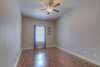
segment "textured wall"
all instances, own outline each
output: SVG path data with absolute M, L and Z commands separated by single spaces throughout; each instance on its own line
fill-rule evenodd
M 49 21 L 43 21 L 34 19 L 27 17 L 23 17 L 22 30 L 22 48 L 33 48 L 34 44 L 34 35 L 33 37 L 34 33 L 34 28 L 33 30 L 34 25 L 36 25 L 45 24 L 46 26 L 46 36 L 47 34 L 46 38 L 46 42 L 47 40 L 46 45 L 48 47 L 52 47 L 56 46 L 55 41 L 55 25 L 56 27 L 54 20 L 53 22 Z M 51 29 L 51 35 L 48 35 L 47 28 L 50 27 Z
M 88 58 L 89 59 L 98 64 L 100 64 L 100 0 L 80 0 L 80 4 L 78 8 L 73 10 L 73 11 L 69 13 L 71 14 L 65 14 L 59 21 L 57 25 L 58 32 L 57 36 L 59 37 L 57 37 L 58 41 L 58 47 L 59 47 L 72 51 L 72 52 L 84 57 Z
M 18 5 L 17 0 L 0 0 L 0 67 L 15 67 L 15 66 L 17 60 L 17 58 L 20 52 L 21 46 L 21 19 Z

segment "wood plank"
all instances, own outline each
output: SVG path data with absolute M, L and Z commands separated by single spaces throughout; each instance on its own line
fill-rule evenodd
M 67 53 L 56 48 L 46 48 L 48 49 L 43 49 L 29 50 L 25 50 L 22 52 L 22 56 L 19 65 L 18 63 L 18 67 L 100 67 L 96 65 L 86 61 L 77 57 Z

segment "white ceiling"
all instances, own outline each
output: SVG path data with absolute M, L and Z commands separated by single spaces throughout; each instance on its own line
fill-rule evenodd
M 48 16 L 46 11 L 42 11 L 39 9 L 44 8 L 40 3 L 40 0 L 20 0 L 20 8 L 22 15 L 23 15 L 31 17 L 38 19 L 45 20 L 53 20 L 59 18 L 61 16 L 63 16 L 61 15 L 66 13 L 64 12 L 68 13 L 69 12 L 74 8 L 75 8 L 79 1 L 80 0 L 62 0 L 62 2 L 61 6 L 60 6 L 56 8 L 60 10 L 60 12 L 59 13 L 53 12 L 49 15 Z

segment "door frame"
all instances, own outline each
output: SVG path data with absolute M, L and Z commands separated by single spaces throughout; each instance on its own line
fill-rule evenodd
M 33 34 L 34 39 L 33 37 L 34 41 L 34 48 L 36 49 L 37 48 L 36 43 L 36 33 L 35 35 L 36 30 L 36 26 L 38 26 L 38 24 L 34 24 L 36 25 L 33 25 L 33 32 L 34 36 Z M 46 25 L 44 24 L 41 24 L 41 27 L 43 25 L 45 30 L 45 35 L 44 33 L 45 38 L 44 45 L 43 44 L 42 48 L 46 48 Z

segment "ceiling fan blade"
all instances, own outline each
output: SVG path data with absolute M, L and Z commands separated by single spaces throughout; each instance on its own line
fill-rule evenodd
M 41 2 L 43 5 L 48 6 L 48 0 L 41 0 Z
M 53 11 L 57 12 L 57 13 L 61 11 L 54 9 Z
M 62 4 L 58 3 L 53 6 L 54 7 L 56 7 L 61 5 Z

